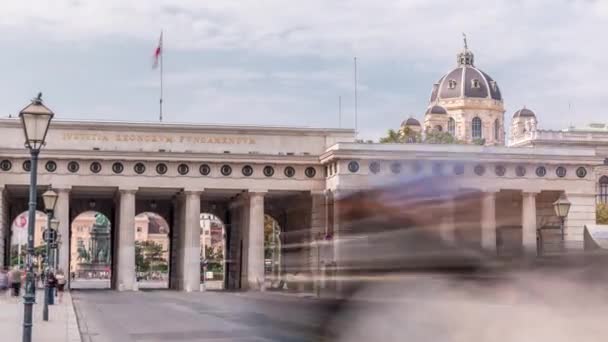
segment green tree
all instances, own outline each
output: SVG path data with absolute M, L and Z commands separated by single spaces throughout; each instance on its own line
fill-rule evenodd
M 143 249 L 143 245 L 141 241 L 135 241 L 135 260 L 136 268 L 137 272 L 146 272 L 148 271 L 150 266 L 144 255 Z
M 150 240 L 135 242 L 136 266 L 138 272 L 159 271 L 166 271 L 168 268 L 167 262 L 164 256 L 165 251 L 163 249 L 162 245 Z
M 608 224 L 608 206 L 604 203 L 598 203 L 596 207 L 596 223 L 599 224 Z
M 20 259 L 19 256 L 18 250 L 19 251 L 18 245 L 11 245 L 11 250 L 10 265 L 13 266 L 18 264 L 19 260 L 20 260 L 20 266 L 24 266 L 25 264 L 26 257 L 27 251 L 27 245 L 22 243 L 21 248 Z
M 427 130 L 426 135 L 425 133 L 424 143 L 431 144 L 459 144 L 462 143 L 448 132 L 441 131 L 435 130 Z
M 381 138 L 380 138 L 379 142 L 382 143 L 403 143 L 404 141 L 402 136 L 396 131 L 392 129 L 389 129 L 386 136 Z

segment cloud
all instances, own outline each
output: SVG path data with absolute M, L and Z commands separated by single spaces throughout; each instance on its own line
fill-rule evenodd
M 180 118 L 197 121 L 202 107 L 211 114 L 205 120 L 223 119 L 232 122 L 243 120 L 250 122 L 328 125 L 336 125 L 337 96 L 342 96 L 345 114 L 352 112 L 352 57 L 357 56 L 360 62 L 360 127 L 364 136 L 372 137 L 413 114 L 420 119 L 426 105 L 431 84 L 454 65 L 455 55 L 462 45 L 461 32 L 467 33 L 479 67 L 494 77 L 499 83 L 505 96 L 508 114 L 525 104 L 536 109 L 543 126 L 554 128 L 561 126 L 568 114 L 567 102 L 574 102 L 580 112 L 575 119 L 578 125 L 601 119 L 602 99 L 608 75 L 608 49 L 601 34 L 608 31 L 608 1 L 536 0 L 434 0 L 386 1 L 351 0 L 286 2 L 277 0 L 243 1 L 158 0 L 154 1 L 119 0 L 89 1 L 59 0 L 22 2 L 7 2 L 0 13 L 0 39 L 17 46 L 43 41 L 46 47 L 65 44 L 93 46 L 97 43 L 131 45 L 123 52 L 133 58 L 135 48 L 150 54 L 163 28 L 168 56 L 166 84 Z M 143 116 L 152 108 L 135 105 L 135 101 L 145 101 L 152 96 L 158 81 L 155 74 L 143 69 L 132 73 L 119 91 L 133 92 L 133 103 L 126 99 L 124 110 Z

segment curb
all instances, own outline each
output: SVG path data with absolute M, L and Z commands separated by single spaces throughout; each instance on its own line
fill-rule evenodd
M 67 330 L 67 342 L 82 342 L 82 338 L 79 327 L 79 322 L 76 315 L 75 310 L 73 299 L 69 292 L 65 292 L 63 296 L 68 295 L 69 297 L 70 304 L 67 309 L 68 311 L 68 317 L 66 326 Z

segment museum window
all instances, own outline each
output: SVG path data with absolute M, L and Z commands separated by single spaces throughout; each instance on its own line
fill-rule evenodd
M 506 172 L 506 170 L 505 166 L 501 165 L 496 165 L 495 168 L 495 174 L 498 176 L 504 176 Z
M 220 169 L 221 174 L 224 176 L 229 176 L 232 172 L 232 168 L 228 165 L 222 165 L 222 167 Z
M 359 163 L 356 161 L 350 161 L 348 164 L 348 169 L 351 173 L 355 173 L 358 172 L 359 168 Z
M 178 173 L 181 175 L 187 175 L 189 172 L 189 166 L 186 164 L 183 163 L 178 165 Z
M 500 138 L 500 124 L 498 119 L 497 118 L 494 122 L 494 137 L 495 141 L 498 141 Z
M 209 165 L 207 164 L 202 164 L 199 168 L 199 170 L 200 174 L 205 176 L 210 174 L 211 169 Z
M 145 172 L 146 168 L 144 164 L 140 162 L 139 162 L 134 165 L 134 171 L 138 174 L 143 174 Z
M 578 167 L 576 171 L 576 175 L 580 178 L 585 178 L 587 174 L 587 170 L 583 167 Z
M 447 126 L 448 132 L 450 135 L 455 136 L 455 120 L 453 118 L 449 118 Z
M 92 162 L 90 165 L 90 171 L 94 173 L 99 173 L 101 171 L 102 167 L 102 165 L 98 162 Z
M 480 88 L 480 83 L 478 79 L 473 79 L 472 82 L 472 88 Z
M 158 163 L 156 167 L 156 170 L 159 175 L 163 175 L 167 172 L 168 168 L 166 164 L 162 163 Z
M 443 130 L 441 125 L 437 125 L 434 127 L 434 131 L 438 132 L 442 132 L 442 130 Z
M 546 168 L 544 166 L 541 166 L 537 167 L 535 172 L 538 177 L 544 177 L 546 174 Z
M 448 88 L 451 89 L 455 89 L 457 84 L 457 82 L 455 80 L 451 79 L 448 82 Z
M 112 166 L 112 170 L 115 174 L 119 174 L 123 172 L 124 168 L 123 164 L 119 162 L 114 162 Z
M 475 117 L 472 121 L 472 138 L 475 139 L 481 139 L 482 137 L 482 122 L 480 118 L 479 117 Z
M 252 175 L 254 171 L 252 167 L 250 165 L 246 165 L 242 167 L 242 174 L 247 177 L 251 176 Z
M 74 173 L 78 172 L 79 168 L 79 166 L 78 162 L 74 161 L 70 161 L 67 165 L 67 169 L 72 173 Z
M 374 161 L 370 163 L 369 167 L 370 171 L 374 174 L 378 174 L 380 171 L 381 167 L 379 162 L 375 161 Z
M 4 171 L 9 171 L 12 167 L 12 163 L 8 160 L 2 160 L 4 161 L 0 162 L 0 169 L 2 169 Z
M 603 175 L 599 180 L 598 189 L 598 200 L 602 203 L 608 203 L 608 176 Z
M 316 169 L 313 167 L 307 167 L 305 170 L 305 175 L 309 178 L 314 178 L 316 174 Z
M 285 176 L 290 178 L 294 176 L 296 172 L 294 168 L 290 166 L 286 166 L 284 170 L 284 174 Z
M 274 168 L 271 166 L 265 166 L 263 169 L 263 174 L 267 177 L 272 177 L 274 174 Z
M 45 165 L 45 169 L 49 172 L 55 172 L 57 168 L 57 165 L 55 161 L 48 161 Z

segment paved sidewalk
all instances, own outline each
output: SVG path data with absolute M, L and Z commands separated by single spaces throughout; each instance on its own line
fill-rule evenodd
M 43 290 L 38 289 L 36 303 L 34 306 L 34 322 L 32 336 L 32 341 L 37 342 L 80 342 L 81 340 L 75 313 L 72 302 L 72 298 L 68 292 L 64 293 L 62 302 L 58 303 L 56 297 L 56 305 L 49 305 L 49 322 L 42 321 L 43 301 Z M 0 295 L 0 329 L 2 341 L 21 341 L 22 337 L 23 321 L 23 301 L 22 297 L 17 298 Z

